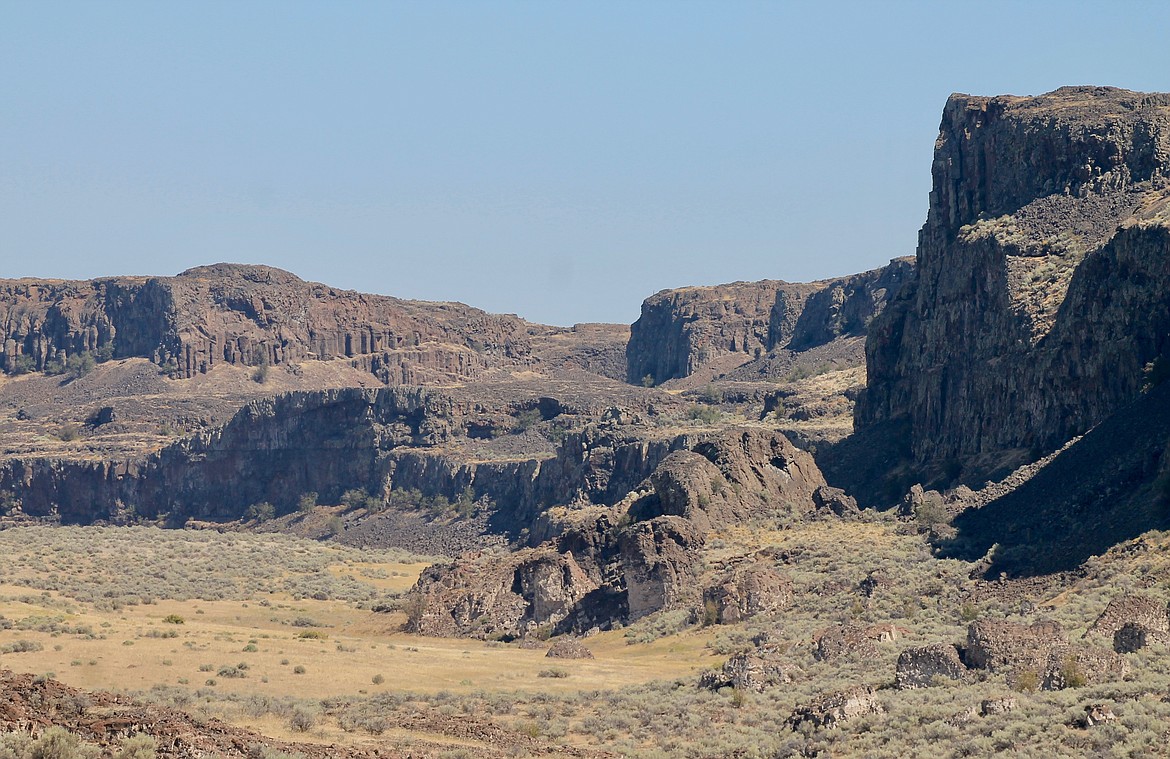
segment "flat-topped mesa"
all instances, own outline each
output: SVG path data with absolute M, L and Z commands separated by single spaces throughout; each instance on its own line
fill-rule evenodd
M 649 377 L 655 383 L 690 376 L 702 368 L 718 367 L 725 373 L 769 351 L 784 349 L 799 351 L 826 344 L 835 338 L 864 335 L 870 320 L 883 309 L 909 275 L 913 263 L 908 259 L 896 259 L 886 267 L 841 278 L 808 283 L 767 280 L 660 291 L 643 302 L 640 318 L 633 324 L 627 350 L 628 382 L 639 383 Z
M 1149 365 L 1170 348 L 1170 95 L 1137 93 L 1105 87 L 1066 87 L 1038 97 L 952 95 L 946 105 L 936 146 L 928 218 L 920 234 L 915 276 L 870 328 L 866 349 L 868 386 L 855 411 L 857 429 L 907 419 L 916 460 L 958 460 L 1015 449 L 1051 449 L 1095 424 L 1141 391 Z
M 514 316 L 493 315 L 458 303 L 428 303 L 340 290 L 304 281 L 287 272 L 267 266 L 218 264 L 188 270 L 175 277 L 145 278 L 119 277 L 77 282 L 29 279 L 0 281 L 0 365 L 10 372 L 16 367 L 38 371 L 78 353 L 104 351 L 115 357 L 147 357 L 183 379 L 208 371 L 221 363 L 249 366 L 291 364 L 307 360 L 352 359 L 390 384 L 418 383 L 473 376 L 495 366 L 521 363 L 528 354 L 527 323 Z

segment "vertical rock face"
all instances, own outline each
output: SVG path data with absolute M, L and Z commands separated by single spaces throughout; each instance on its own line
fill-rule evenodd
M 909 277 L 913 265 L 909 259 L 898 259 L 883 268 L 843 278 L 809 283 L 791 283 L 774 280 L 662 291 L 644 301 L 641 316 L 632 326 L 627 351 L 628 381 L 636 383 L 649 376 L 656 384 L 670 379 L 689 376 L 702 367 L 715 363 L 728 370 L 773 349 L 782 348 L 798 351 L 822 345 L 838 337 L 864 335 L 868 324 Z
M 662 291 L 644 301 L 640 318 L 632 325 L 627 351 L 628 379 L 636 384 L 649 375 L 656 384 L 671 378 L 687 376 L 706 363 L 724 356 L 738 355 L 745 361 L 760 351 L 768 350 L 772 311 L 779 290 L 792 290 L 792 297 L 801 301 L 817 288 L 812 285 L 795 285 L 779 281 L 767 280 L 753 283 L 740 282 L 712 287 L 695 287 Z
M 81 282 L 26 280 L 0 280 L 0 367 L 10 371 L 23 359 L 26 369 L 44 369 L 47 363 L 79 353 L 107 349 L 116 357 L 147 357 L 184 378 L 207 372 L 220 363 L 251 366 L 289 364 L 307 360 L 352 359 L 388 384 L 418 384 L 430 381 L 474 376 L 492 366 L 521 362 L 529 351 L 526 323 L 516 317 L 492 315 L 461 304 L 416 302 L 333 289 L 270 267 L 220 264 L 192 269 L 170 278 L 112 278 Z
M 659 610 L 676 607 L 696 594 L 696 576 L 694 567 L 698 560 L 695 549 L 702 545 L 704 539 L 689 521 L 681 517 L 663 516 L 639 524 L 620 536 L 621 563 L 628 597 L 628 612 L 631 622 Z
M 1108 88 L 1072 87 L 1033 98 L 952 96 L 945 107 L 935 153 L 928 219 L 920 234 L 915 274 L 870 328 L 866 347 L 868 384 L 855 409 L 858 430 L 905 419 L 917 461 L 967 458 L 1012 449 L 1051 448 L 1092 426 L 1141 391 L 1147 367 L 1170 348 L 1170 95 L 1149 95 Z

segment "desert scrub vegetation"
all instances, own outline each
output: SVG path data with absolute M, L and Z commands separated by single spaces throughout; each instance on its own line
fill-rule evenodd
M 151 527 L 66 527 L 34 526 L 0 530 L 0 582 L 55 593 L 104 611 L 159 600 L 245 600 L 269 593 L 290 593 L 293 597 L 337 600 L 357 605 L 368 605 L 384 598 L 386 593 L 360 578 L 358 571 L 331 573 L 330 567 L 359 563 L 426 563 L 436 558 L 415 556 L 399 549 L 364 550 L 277 534 L 220 533 L 215 531 L 167 530 Z

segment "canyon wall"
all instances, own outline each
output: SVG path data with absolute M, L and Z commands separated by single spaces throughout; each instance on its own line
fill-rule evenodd
M 39 370 L 79 353 L 104 351 L 112 357 L 145 357 L 168 369 L 173 376 L 184 378 L 207 372 L 220 363 L 250 366 L 292 364 L 308 360 L 353 359 L 388 384 L 412 384 L 474 376 L 492 366 L 523 364 L 529 353 L 528 324 L 516 317 L 493 315 L 458 303 L 427 303 L 345 291 L 303 281 L 288 272 L 264 266 L 221 264 L 192 269 L 170 278 L 121 277 L 77 282 L 29 279 L 0 281 L 0 369 Z
M 338 503 L 344 491 L 359 487 L 382 499 L 393 489 L 417 488 L 428 496 L 441 495 L 453 499 L 466 489 L 494 503 L 493 530 L 514 533 L 532 525 L 539 513 L 553 504 L 612 504 L 649 475 L 670 452 L 694 443 L 694 434 L 657 434 L 603 422 L 566 435 L 554 452 L 484 460 L 468 454 L 459 445 L 488 422 L 496 423 L 499 409 L 487 409 L 481 400 L 429 388 L 400 386 L 374 389 L 353 388 L 293 393 L 248 402 L 227 425 L 184 438 L 156 453 L 128 461 L 40 458 L 0 460 L 0 493 L 10 493 L 21 501 L 23 514 L 75 523 L 168 517 L 179 525 L 187 518 L 217 521 L 237 520 L 252 503 L 271 502 L 280 514 L 293 511 L 302 493 L 317 492 L 322 503 Z M 554 415 L 562 406 L 550 403 Z
M 1049 450 L 1092 427 L 1141 392 L 1170 347 L 1170 95 L 1149 95 L 1110 88 L 1068 87 L 1036 98 L 951 96 L 944 111 L 932 169 L 933 184 L 927 221 L 921 232 L 914 274 L 871 326 L 866 345 L 868 384 L 855 409 L 855 425 L 860 432 L 895 423 L 906 431 L 914 460 L 968 462 L 1016 450 Z
M 714 361 L 725 360 L 729 369 L 777 349 L 801 351 L 826 344 L 837 338 L 864 335 L 870 322 L 910 276 L 913 266 L 911 259 L 896 259 L 884 268 L 842 278 L 809 283 L 791 283 L 775 280 L 660 291 L 644 301 L 640 317 L 632 326 L 627 350 L 628 382 L 637 383 L 649 377 L 655 384 L 690 375 Z

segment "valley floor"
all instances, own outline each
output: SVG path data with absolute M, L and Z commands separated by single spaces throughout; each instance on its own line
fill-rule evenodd
M 297 744 L 442 756 L 606 755 L 665 756 L 918 756 L 926 749 L 938 756 L 1150 756 L 1164 750 L 1170 709 L 1170 659 L 1164 646 L 1153 645 L 1127 655 L 1129 674 L 1121 680 L 1045 692 L 1000 672 L 911 691 L 894 688 L 895 664 L 902 649 L 938 642 L 963 643 L 969 622 L 980 618 L 1057 621 L 1070 641 L 1084 636 L 1110 599 L 1135 592 L 1166 604 L 1170 535 L 1152 532 L 1090 562 L 1082 575 L 993 583 L 971 580 L 972 564 L 933 558 L 915 523 L 868 516 L 859 521 L 809 521 L 771 530 L 739 528 L 710 539 L 706 562 L 767 547 L 793 580 L 795 600 L 780 613 L 733 625 L 703 625 L 687 611 L 668 611 L 583 640 L 594 660 L 547 659 L 544 645 L 413 637 L 400 633 L 403 612 L 390 610 L 429 560 L 395 551 L 367 551 L 280 535 L 99 527 L 21 527 L 0 531 L 0 668 L 35 674 L 84 690 L 122 692 L 141 702 L 181 709 L 205 724 L 211 718 Z M 699 688 L 699 676 L 765 638 L 782 656 L 790 681 L 764 690 Z M 789 720 L 795 710 L 820 696 L 856 686 L 874 688 L 874 709 L 821 730 Z M 871 627 L 893 624 L 897 637 L 868 651 L 819 652 L 815 640 L 827 630 Z M 1116 721 L 1084 727 L 1085 708 L 1103 704 Z M 1008 711 L 978 714 L 984 700 L 1011 704 Z

